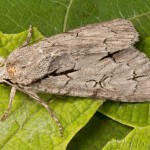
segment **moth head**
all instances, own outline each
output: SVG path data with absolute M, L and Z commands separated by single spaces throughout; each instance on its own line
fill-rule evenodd
M 47 55 L 41 56 L 40 52 L 35 48 L 29 47 L 24 47 L 15 50 L 11 53 L 10 54 L 5 62 L 4 66 L 5 68 L 6 80 L 12 81 L 11 82 L 11 83 L 23 85 L 28 85 L 40 79 L 46 74 L 49 67 L 49 62 L 50 60 L 48 56 Z
M 13 83 L 19 83 L 20 80 L 22 76 L 22 73 L 26 71 L 26 67 L 21 64 L 21 66 L 17 61 L 11 62 L 11 63 L 6 61 L 6 63 L 4 67 L 4 71 L 5 77 L 6 79 L 11 81 Z

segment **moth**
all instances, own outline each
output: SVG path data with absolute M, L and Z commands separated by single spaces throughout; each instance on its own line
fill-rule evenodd
M 116 101 L 129 102 L 139 102 L 150 101 L 150 62 L 146 55 L 134 48 L 134 44 L 138 41 L 139 36 L 137 32 L 130 21 L 123 19 L 115 19 L 115 20 L 88 25 L 47 38 L 33 45 L 27 45 L 31 36 L 32 28 L 30 28 L 27 40 L 23 46 L 13 51 L 4 62 L 0 72 L 0 82 L 12 86 L 10 94 L 10 100 L 8 108 L 4 115 L 2 116 L 1 120 L 4 120 L 7 116 L 11 108 L 13 99 L 17 90 L 24 92 L 46 108 L 53 118 L 59 127 L 60 133 L 62 136 L 62 127 L 59 121 L 46 102 L 45 102 L 36 94 L 42 92 L 55 94 L 95 98 L 100 99 L 108 99 Z

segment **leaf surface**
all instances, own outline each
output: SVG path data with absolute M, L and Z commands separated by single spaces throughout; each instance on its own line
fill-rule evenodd
M 28 29 L 29 25 L 31 24 L 36 27 L 46 37 L 71 29 L 88 24 L 110 20 L 116 18 L 123 18 L 131 20 L 135 27 L 139 33 L 141 42 L 137 43 L 137 48 L 145 52 L 149 57 L 150 55 L 149 47 L 150 43 L 149 36 L 150 38 L 150 0 L 141 1 L 139 0 L 96 0 L 32 0 L 10 0 L 12 1 L 0 0 L 0 31 L 2 31 L 0 34 L 0 55 L 6 58 L 9 53 L 16 47 L 22 44 L 25 39 L 27 33 L 12 35 L 6 35 L 7 39 L 2 33 L 18 33 Z M 66 126 L 64 118 L 59 114 L 63 114 L 68 120 L 72 114 L 77 121 L 76 110 L 68 109 L 68 108 L 74 107 L 74 102 L 77 101 L 76 108 L 83 106 L 83 110 L 90 108 L 88 116 L 81 120 L 85 122 L 80 126 L 80 120 L 76 125 L 75 131 L 68 133 L 68 137 L 65 136 L 66 140 L 62 140 L 55 138 L 55 142 L 52 142 L 51 135 L 58 135 L 58 128 L 43 107 L 39 106 L 25 95 L 18 92 L 15 98 L 12 111 L 9 117 L 4 124 L 0 123 L 0 141 L 1 149 L 22 149 L 45 149 L 49 148 L 54 149 L 64 149 L 76 132 L 84 126 L 92 116 L 101 103 L 102 102 L 91 102 L 91 100 L 86 101 L 84 99 L 49 96 L 48 97 L 55 100 L 50 104 L 63 125 Z M 111 102 L 105 102 L 105 103 L 100 110 L 103 114 L 123 124 L 135 127 L 140 126 L 145 126 L 149 125 L 149 103 L 138 104 L 138 103 L 133 104 L 127 103 L 127 104 Z M 10 88 L 1 84 L 0 89 L 1 94 L 0 101 L 0 115 L 4 112 L 7 107 Z M 100 145 L 107 142 L 106 138 L 100 141 L 98 136 L 96 135 L 94 139 L 98 139 L 94 144 L 100 142 L 92 149 L 96 149 Z M 149 132 L 146 129 L 141 131 L 147 136 Z M 78 115 L 85 116 L 82 110 Z M 95 119 L 96 124 L 102 121 L 101 120 Z M 89 144 L 85 145 L 84 149 L 88 149 Z M 67 106 L 67 109 L 62 110 L 63 106 Z M 63 142 L 55 147 L 54 144 Z M 149 143 L 145 140 L 145 145 Z M 43 112 L 43 118 L 40 117 Z M 85 104 L 81 104 L 83 100 Z M 39 131 L 39 127 L 43 131 Z M 65 127 L 65 135 L 67 131 Z M 40 37 L 39 32 L 37 37 Z M 104 138 L 106 133 L 103 133 Z M 79 139 L 82 139 L 81 134 Z M 14 36 L 11 38 L 8 36 Z M 46 127 L 50 125 L 50 128 Z M 130 143 L 132 143 L 131 139 Z

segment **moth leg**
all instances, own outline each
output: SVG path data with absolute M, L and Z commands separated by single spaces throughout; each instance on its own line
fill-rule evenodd
M 63 136 L 63 129 L 61 124 L 58 119 L 55 115 L 52 110 L 46 102 L 41 99 L 40 98 L 36 93 L 27 92 L 25 92 L 29 94 L 28 95 L 34 99 L 40 104 L 45 107 L 50 114 L 52 118 L 53 118 L 57 125 L 58 125 L 61 137 Z
M 12 102 L 13 102 L 16 91 L 16 89 L 17 88 L 13 87 L 11 89 L 9 101 L 8 107 L 4 114 L 3 115 L 0 120 L 3 121 L 6 119 L 10 111 L 12 106 Z
M 32 32 L 33 28 L 32 25 L 30 25 L 28 31 L 27 39 L 26 40 L 21 47 L 24 47 L 28 45 L 30 41 L 32 36 Z

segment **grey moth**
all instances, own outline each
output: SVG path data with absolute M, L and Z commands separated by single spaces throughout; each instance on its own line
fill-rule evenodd
M 97 99 L 108 99 L 116 101 L 129 102 L 144 102 L 150 100 L 150 62 L 146 55 L 135 48 L 134 45 L 138 40 L 138 34 L 130 21 L 123 19 L 115 19 L 115 20 L 99 23 L 88 25 L 47 38 L 28 47 L 27 42 L 21 47 L 13 51 L 4 62 L 3 68 L 1 66 L 0 78 L 0 82 L 8 84 L 12 87 L 8 109 L 2 117 L 1 120 L 5 119 L 11 107 L 14 95 L 16 90 L 22 91 L 30 96 L 47 109 L 54 119 L 59 127 L 62 136 L 62 128 L 59 121 L 50 108 L 37 94 L 41 92 L 55 94 L 86 97 L 91 97 Z M 28 42 L 31 35 L 31 27 L 29 31 Z

